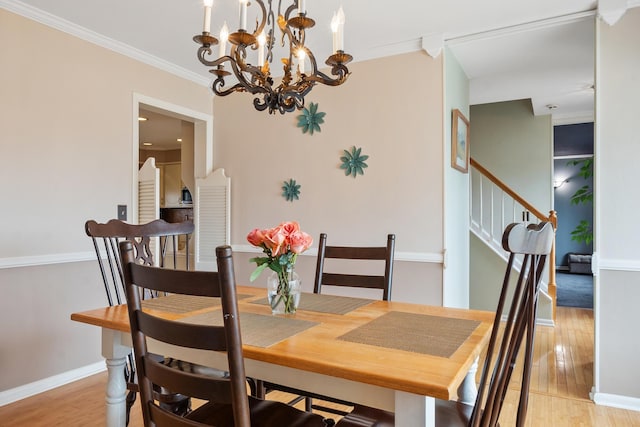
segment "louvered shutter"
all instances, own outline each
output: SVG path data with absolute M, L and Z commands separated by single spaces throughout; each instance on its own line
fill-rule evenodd
M 140 169 L 138 175 L 138 224 L 144 224 L 159 218 L 160 206 L 159 187 L 159 169 L 155 165 L 155 158 L 149 157 Z M 150 243 L 150 248 L 154 256 L 155 261 L 159 260 L 159 256 L 156 252 L 158 246 L 156 237 Z
M 196 270 L 217 271 L 215 252 L 215 247 L 230 243 L 230 178 L 226 177 L 223 169 L 217 169 L 206 178 L 196 180 L 196 197 L 194 202 L 196 227 Z

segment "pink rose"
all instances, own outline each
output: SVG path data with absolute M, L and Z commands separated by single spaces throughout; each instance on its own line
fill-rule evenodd
M 300 231 L 300 228 L 298 223 L 294 221 L 290 221 L 292 222 L 284 222 L 279 225 L 283 229 L 286 236 L 288 236 L 295 232 Z
M 251 244 L 259 247 L 263 244 L 265 239 L 264 232 L 263 230 L 257 228 L 253 230 L 247 235 L 247 241 Z
M 271 229 L 264 230 L 264 243 L 267 248 L 271 250 L 271 255 L 275 257 L 287 251 L 286 245 L 282 245 L 285 243 L 287 236 L 282 226 L 279 226 Z
M 313 242 L 313 238 L 308 234 L 304 232 L 300 231 L 296 231 L 290 234 L 288 238 L 291 252 L 298 254 L 302 253 L 306 250 L 311 246 Z

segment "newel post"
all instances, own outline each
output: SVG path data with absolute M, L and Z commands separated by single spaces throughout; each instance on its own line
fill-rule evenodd
M 555 323 L 556 317 L 556 300 L 557 296 L 556 273 L 556 243 L 555 232 L 554 233 L 553 242 L 549 258 L 549 275 L 548 292 L 552 299 L 552 318 Z M 549 211 L 549 216 L 548 220 L 552 225 L 555 231 L 557 230 L 557 212 L 553 210 Z

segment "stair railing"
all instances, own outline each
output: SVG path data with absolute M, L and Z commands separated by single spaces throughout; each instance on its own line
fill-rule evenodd
M 471 179 L 470 204 L 470 229 L 496 251 L 504 257 L 501 241 L 503 231 L 508 224 L 515 222 L 531 222 L 530 213 L 534 216 L 536 220 L 550 222 L 555 230 L 557 226 L 557 213 L 553 210 L 549 211 L 549 215 L 545 215 L 471 157 L 470 163 L 472 167 L 470 171 Z M 554 321 L 556 314 L 556 292 L 555 255 L 555 235 L 549 259 L 549 277 L 545 292 L 552 301 L 552 315 Z

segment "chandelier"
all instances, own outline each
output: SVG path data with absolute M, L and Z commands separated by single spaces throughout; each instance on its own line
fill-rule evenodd
M 213 92 L 221 97 L 236 92 L 248 92 L 257 96 L 253 101 L 254 107 L 260 111 L 268 110 L 272 115 L 278 110 L 281 114 L 304 108 L 304 98 L 317 83 L 332 86 L 338 86 L 345 82 L 350 74 L 346 64 L 352 60 L 352 56 L 343 51 L 343 39 L 344 14 L 341 7 L 334 15 L 331 24 L 333 36 L 333 52 L 324 63 L 331 68 L 331 76 L 319 71 L 314 55 L 305 44 L 305 31 L 315 25 L 315 21 L 307 16 L 305 4 L 305 0 L 296 0 L 281 14 L 281 6 L 282 0 L 278 0 L 278 15 L 276 20 L 272 5 L 272 0 L 268 0 L 268 11 L 263 0 L 253 0 L 261 10 L 261 18 L 256 20 L 256 26 L 253 32 L 247 31 L 247 16 L 248 0 L 239 0 L 240 11 L 239 30 L 230 34 L 226 22 L 222 28 L 219 40 L 210 33 L 211 11 L 213 0 L 204 0 L 204 26 L 202 34 L 194 37 L 194 41 L 200 45 L 197 52 L 198 58 L 203 65 L 211 67 L 210 72 L 216 77 L 212 85 Z M 271 74 L 271 66 L 273 59 L 273 48 L 276 42 L 275 27 L 276 23 L 281 33 L 280 43 L 284 48 L 288 43 L 288 56 L 281 59 L 283 66 L 283 76 L 277 87 Z M 226 88 L 225 78 L 233 74 L 237 82 Z M 226 50 L 227 41 L 231 44 L 228 55 Z M 216 53 L 211 47 L 216 45 L 220 46 Z

